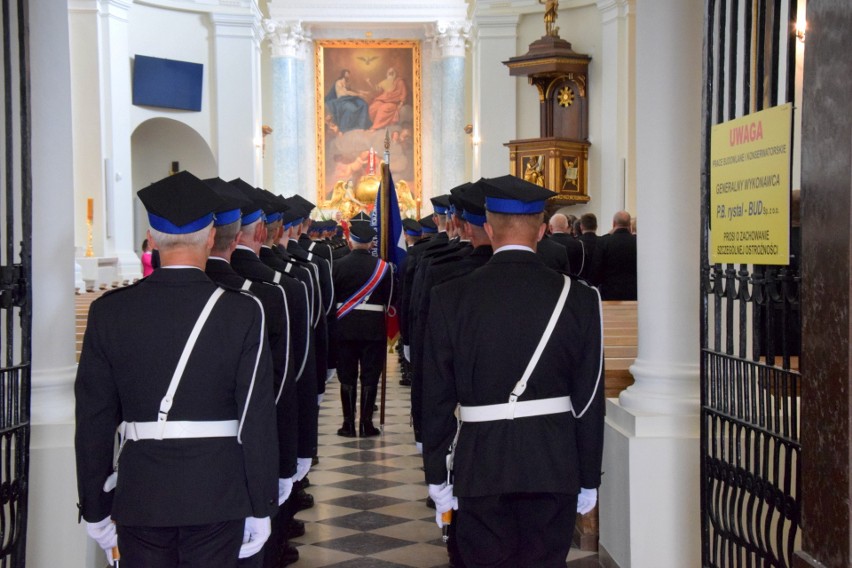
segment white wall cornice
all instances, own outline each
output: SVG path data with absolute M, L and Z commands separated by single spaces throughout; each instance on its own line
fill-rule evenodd
M 603 23 L 626 17 L 634 13 L 635 9 L 635 0 L 597 0 L 597 7 L 601 15 Z
M 474 13 L 477 18 L 482 15 L 499 14 L 518 14 L 523 15 L 543 12 L 546 7 L 537 0 L 475 0 Z M 560 0 L 559 11 L 569 10 L 595 4 L 596 0 Z
M 135 3 L 163 9 L 203 13 L 238 14 L 244 14 L 248 13 L 255 14 L 260 18 L 260 12 L 257 6 L 256 0 L 133 0 Z
M 98 0 L 68 0 L 68 9 L 69 13 L 75 13 L 98 12 Z
M 464 0 L 365 0 L 358 2 L 342 3 L 338 0 L 268 0 L 269 17 L 276 20 L 300 20 L 304 22 L 311 22 L 329 24 L 340 24 L 352 22 L 433 22 L 440 20 L 463 20 L 467 18 L 469 8 Z

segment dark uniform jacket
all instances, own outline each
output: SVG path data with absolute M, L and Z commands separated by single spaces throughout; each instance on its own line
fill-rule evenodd
M 542 261 L 531 252 L 510 250 L 496 253 L 485 266 L 464 277 L 443 284 L 433 289 L 426 342 L 424 397 L 423 440 L 427 483 L 438 484 L 446 480 L 445 456 L 456 432 L 456 421 L 453 414 L 457 401 L 466 407 L 505 403 L 531 358 L 556 305 L 565 277 L 545 267 Z M 487 422 L 463 423 L 455 455 L 455 496 L 472 497 L 518 492 L 546 492 L 576 494 L 581 487 L 596 488 L 600 484 L 603 435 L 604 394 L 600 303 L 596 290 L 572 279 L 566 305 L 519 401 L 565 396 L 571 396 L 574 412 Z
M 594 253 L 598 237 L 595 233 L 588 232 L 580 235 L 577 240 L 582 242 L 584 249 L 584 264 L 583 269 L 578 276 L 590 282 L 591 282 L 593 266 Z
M 600 237 L 596 244 L 593 263 L 593 277 L 599 288 L 603 300 L 637 300 L 637 258 L 636 237 L 626 229 L 617 229 L 610 234 Z
M 371 277 L 379 260 L 368 251 L 355 249 L 336 263 L 334 268 L 335 308 L 356 293 Z M 338 332 L 340 341 L 357 340 L 386 341 L 385 313 L 378 311 L 370 311 L 354 309 L 338 320 Z M 388 305 L 391 288 L 392 269 L 389 265 L 386 273 L 365 303 L 376 305 Z
M 222 294 L 200 333 L 174 397 L 167 421 L 205 421 L 240 420 L 239 437 L 195 438 L 127 441 L 120 456 L 118 484 L 112 493 L 103 492 L 103 484 L 113 469 L 113 452 L 116 428 L 121 421 L 156 422 L 159 409 L 189 335 L 208 299 L 218 287 L 200 269 L 159 269 L 135 285 L 106 294 L 91 305 L 75 386 L 77 477 L 82 516 L 92 523 L 110 516 L 119 524 L 151 527 L 201 525 L 249 517 L 268 517 L 277 510 L 278 452 L 272 371 L 261 306 L 255 297 L 234 290 Z
M 553 241 L 565 247 L 568 257 L 570 268 L 569 274 L 573 276 L 579 276 L 585 266 L 584 249 L 584 245 L 582 241 L 566 233 L 556 233 L 549 236 Z
M 426 251 L 430 250 L 434 247 L 446 245 L 449 241 L 448 234 L 444 231 L 436 234 L 427 240 L 421 241 L 424 244 L 419 244 L 409 249 L 406 259 L 406 265 L 405 272 L 402 279 L 402 289 L 404 295 L 401 302 L 401 310 L 405 313 L 401 318 L 401 335 L 405 345 L 410 345 L 410 333 L 411 323 L 410 319 L 411 309 L 410 303 L 416 271 L 421 258 Z
M 297 367 L 294 363 L 289 316 L 289 304 L 282 288 L 273 284 L 250 281 L 249 291 L 260 300 L 265 312 L 265 320 L 272 359 L 274 392 L 276 397 L 279 449 L 279 478 L 291 478 L 296 472 L 298 422 L 298 413 L 295 388 Z M 241 290 L 247 280 L 234 271 L 229 262 L 221 258 L 209 257 L 205 270 L 209 278 L 218 284 Z M 295 329 L 298 340 L 304 343 L 304 330 Z
M 537 253 L 548 267 L 557 271 L 570 274 L 573 266 L 570 264 L 568 254 L 565 247 L 551 239 L 548 235 L 544 235 L 537 245 Z
M 310 379 L 316 376 L 314 338 L 309 317 L 308 294 L 305 285 L 295 278 L 276 271 L 264 264 L 252 250 L 239 246 L 232 252 L 231 265 L 240 275 L 251 280 L 278 284 L 284 289 L 287 296 L 290 313 L 291 328 L 294 335 L 299 331 L 305 343 L 294 341 L 294 352 L 291 356 L 296 370 L 296 394 L 298 413 L 298 439 L 297 456 L 304 458 L 312 457 L 316 454 L 318 430 L 317 381 Z

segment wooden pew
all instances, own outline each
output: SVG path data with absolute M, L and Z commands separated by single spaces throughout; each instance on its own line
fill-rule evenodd
M 605 396 L 609 398 L 618 397 L 620 393 L 635 382 L 629 370 L 637 355 L 638 339 L 637 301 L 603 301 Z M 587 515 L 577 515 L 573 543 L 584 551 L 596 551 L 598 547 L 599 524 L 597 507 Z

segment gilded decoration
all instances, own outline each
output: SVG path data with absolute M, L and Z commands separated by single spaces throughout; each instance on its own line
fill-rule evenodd
M 560 90 L 558 94 L 558 104 L 563 107 L 568 107 L 572 105 L 574 101 L 574 94 L 572 89 L 567 86 L 563 86 Z
M 390 165 L 402 216 L 418 216 L 421 191 L 421 83 L 420 42 L 405 40 L 321 40 L 316 42 L 315 61 L 316 90 L 318 203 L 324 209 L 336 209 L 342 218 L 349 218 L 361 211 L 371 212 L 381 180 L 381 166 L 383 162 L 379 153 L 387 136 L 390 142 Z

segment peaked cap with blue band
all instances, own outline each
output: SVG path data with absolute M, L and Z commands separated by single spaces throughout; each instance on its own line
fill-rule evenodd
M 437 233 L 437 227 L 430 214 L 423 217 L 418 221 L 421 226 L 423 232 L 431 234 Z
M 146 208 L 151 228 L 162 233 L 173 234 L 186 234 L 196 232 L 210 225 L 214 219 L 214 213 L 222 204 L 222 199 L 204 182 L 187 171 L 182 171 L 151 184 L 136 193 Z
M 371 242 L 377 233 L 368 223 L 353 223 L 350 229 L 350 239 L 359 243 L 367 243 Z
M 540 213 L 544 210 L 547 199 L 553 197 L 556 193 L 512 175 L 506 175 L 484 180 L 485 204 L 486 211 L 507 214 L 533 214 Z
M 446 194 L 441 195 L 430 198 L 431 203 L 433 207 L 435 214 L 442 215 L 446 215 L 450 206 L 449 196 L 450 195 Z
M 263 207 L 257 198 L 257 190 L 252 186 L 240 178 L 236 178 L 227 182 L 242 192 L 244 196 L 250 200 L 251 204 L 242 209 L 242 225 L 249 225 L 264 217 L 264 212 Z
M 458 199 L 463 210 L 463 216 L 466 221 L 477 226 L 482 227 L 486 221 L 485 196 L 485 186 L 487 182 L 486 178 L 482 178 L 459 193 Z
M 215 212 L 215 217 L 214 226 L 221 226 L 230 224 L 240 220 L 242 216 L 242 209 L 251 206 L 251 201 L 239 190 L 232 185 L 218 177 L 201 180 L 206 184 L 211 187 L 216 194 L 223 199 L 223 203 Z
M 370 216 L 361 211 L 359 213 L 350 219 L 350 223 L 365 222 L 369 223 L 371 220 Z
M 422 227 L 419 222 L 413 219 L 406 218 L 402 220 L 402 224 L 404 231 L 406 235 L 415 236 L 420 236 L 423 231 Z

